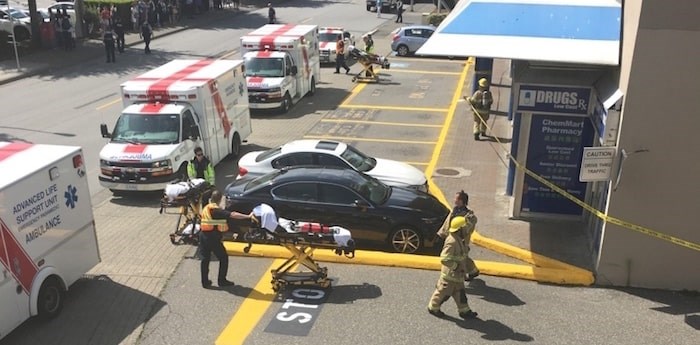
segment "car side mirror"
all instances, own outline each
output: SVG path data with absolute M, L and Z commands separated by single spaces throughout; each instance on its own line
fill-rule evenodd
M 103 138 L 111 138 L 111 134 L 109 132 L 106 124 L 101 124 L 100 127 L 101 134 Z
M 296 76 L 298 72 L 298 70 L 297 66 L 291 66 L 291 74 L 292 76 Z
M 370 206 L 366 201 L 362 200 L 355 200 L 353 204 L 354 206 L 358 208 L 365 209 L 369 207 Z

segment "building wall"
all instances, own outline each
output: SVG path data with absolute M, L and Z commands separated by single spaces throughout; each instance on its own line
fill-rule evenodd
M 627 0 L 625 4 L 621 76 L 620 84 L 624 97 L 618 147 L 629 152 L 646 148 L 649 152 L 631 154 L 624 164 L 618 189 L 609 193 L 608 214 L 674 236 L 700 244 L 700 144 L 696 141 L 700 136 L 700 70 L 698 66 L 700 59 L 700 8 L 696 0 Z M 604 230 L 597 270 L 597 283 L 602 284 L 659 288 L 700 290 L 700 252 L 616 226 L 607 224 Z

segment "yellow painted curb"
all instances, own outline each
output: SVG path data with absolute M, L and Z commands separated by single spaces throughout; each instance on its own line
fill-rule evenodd
M 571 285 L 591 285 L 594 281 L 593 276 L 590 272 L 583 270 L 574 270 L 540 267 L 476 260 L 475 262 L 482 274 L 530 280 L 540 282 Z M 316 249 L 313 254 L 313 259 L 322 262 L 408 268 L 439 271 L 441 267 L 439 259 L 433 256 L 426 256 L 358 250 L 354 259 L 336 255 L 331 249 Z M 279 258 L 288 258 L 292 255 L 281 246 L 273 245 L 253 245 L 249 253 L 244 253 L 243 249 L 247 244 L 236 242 L 223 242 L 228 255 L 254 257 Z
M 579 267 L 554 259 L 499 241 L 485 237 L 476 231 L 472 235 L 471 242 L 485 248 L 512 257 L 539 267 L 562 269 L 569 270 L 582 270 L 588 272 L 588 271 Z

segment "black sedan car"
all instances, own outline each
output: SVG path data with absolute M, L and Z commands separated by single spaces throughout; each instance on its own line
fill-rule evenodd
M 259 177 L 243 178 L 228 185 L 225 191 L 228 209 L 246 213 L 261 203 L 269 204 L 276 210 L 277 216 L 299 221 L 307 221 L 340 226 L 350 230 L 358 245 L 388 245 L 394 252 L 413 253 L 425 248 L 432 248 L 436 232 L 450 211 L 433 196 L 424 192 L 405 188 L 387 186 L 375 178 L 353 170 L 329 167 L 294 167 L 281 169 Z

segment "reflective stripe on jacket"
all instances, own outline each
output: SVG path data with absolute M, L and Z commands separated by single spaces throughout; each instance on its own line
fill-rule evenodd
M 215 183 L 215 173 L 212 165 L 208 162 L 204 171 L 204 177 L 205 181 L 212 185 L 216 184 Z M 187 166 L 187 170 L 189 178 L 193 179 L 197 178 L 197 173 L 195 164 L 196 158 L 189 162 Z
M 442 279 L 448 282 L 463 283 L 466 275 L 466 262 L 468 255 L 468 248 L 462 239 L 457 237 L 453 234 L 452 234 L 446 238 L 440 257 L 442 266 L 441 271 L 441 279 Z
M 228 225 L 226 219 L 213 219 L 211 215 L 211 210 L 219 208 L 217 204 L 213 203 L 208 203 L 204 208 L 201 213 L 201 218 L 200 229 L 205 232 L 210 231 L 218 230 L 220 232 L 224 232 L 228 231 Z

